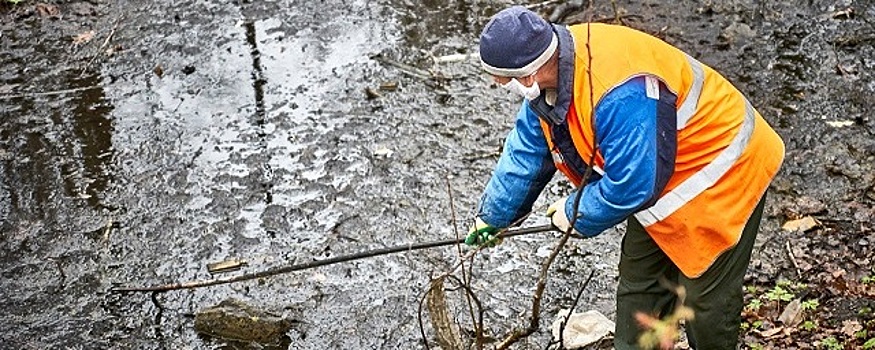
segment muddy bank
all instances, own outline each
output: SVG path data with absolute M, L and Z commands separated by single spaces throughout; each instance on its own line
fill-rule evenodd
M 329 267 L 260 281 L 158 295 L 110 295 L 106 291 L 116 283 L 153 283 L 210 278 L 204 264 L 237 256 L 250 262 L 241 272 L 404 243 L 454 237 L 453 217 L 462 229 L 490 172 L 516 107 L 516 99 L 492 85 L 473 59 L 437 64 L 433 57 L 475 53 L 477 34 L 490 15 L 508 4 L 501 2 L 431 1 L 415 4 L 404 2 L 115 2 L 55 2 L 59 14 L 43 13 L 32 2 L 2 10 L 0 45 L 5 69 L 0 74 L 0 156 L 2 160 L 0 286 L 0 339 L 19 348 L 214 348 L 223 342 L 196 336 L 193 312 L 234 296 L 301 321 L 288 334 L 294 349 L 355 348 L 420 348 L 417 304 L 431 276 L 445 271 L 456 259 L 454 249 L 423 251 Z M 616 20 L 662 37 L 724 73 L 747 95 L 786 140 L 786 162 L 773 190 L 749 281 L 762 285 L 797 275 L 784 253 L 788 241 L 801 260 L 839 259 L 852 245 L 854 264 L 846 267 L 848 280 L 861 278 L 872 255 L 872 235 L 875 150 L 872 121 L 875 5 L 864 1 L 689 2 L 668 6 L 658 2 L 618 1 L 618 12 L 607 2 L 596 2 L 595 20 Z M 476 289 L 483 292 L 491 331 L 499 336 L 526 320 L 538 266 L 553 239 L 547 235 L 509 240 L 478 259 Z M 598 271 L 581 304 L 612 316 L 617 247 L 622 230 L 617 228 L 591 240 L 574 240 L 555 267 L 541 317 L 546 320 L 571 303 L 578 285 L 591 269 Z M 814 214 L 829 226 L 803 234 L 780 231 L 785 219 Z M 568 184 L 557 177 L 536 205 L 541 210 L 568 190 Z M 547 323 L 521 348 L 543 348 L 547 337 Z M 364 89 L 394 82 L 396 91 L 379 90 L 381 97 L 368 99 Z M 563 15 L 567 23 L 585 20 L 589 15 L 573 8 Z M 92 40 L 74 43 L 74 38 L 92 31 Z M 836 292 L 836 305 L 852 297 Z M 553 6 L 535 7 L 548 16 Z M 387 61 L 418 69 L 402 70 Z M 535 214 L 530 224 L 545 223 Z

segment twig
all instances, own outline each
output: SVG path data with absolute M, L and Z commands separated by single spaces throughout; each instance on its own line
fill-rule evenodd
M 585 281 L 581 286 L 570 308 L 568 313 L 560 325 L 559 334 L 559 340 L 560 348 L 564 348 L 564 331 L 573 313 L 576 308 L 579 301 L 582 296 L 583 292 L 587 287 L 595 272 L 594 268 Z
M 802 277 L 801 269 L 800 268 L 792 251 L 789 240 L 785 242 L 785 247 L 788 254 L 790 258 L 792 265 L 795 267 L 798 277 Z
M 115 293 L 124 292 L 163 292 L 172 290 L 189 289 L 225 284 L 261 278 L 328 265 L 405 251 L 417 250 L 464 243 L 464 239 L 450 239 L 446 240 L 403 245 L 373 250 L 300 264 L 282 266 L 248 274 L 230 277 L 198 281 L 180 282 L 162 285 L 141 287 L 114 287 L 110 291 Z M 499 234 L 500 238 L 546 232 L 554 230 L 551 224 L 526 228 L 507 230 Z
M 90 86 L 61 90 L 42 92 L 27 93 L 17 94 L 4 95 L 0 95 L 0 100 L 20 98 L 27 97 L 39 97 L 61 95 L 74 93 L 96 89 L 102 88 L 102 86 L 96 85 Z
M 463 158 L 466 161 L 470 162 L 482 159 L 492 158 L 496 158 L 500 156 L 501 155 L 501 151 L 500 150 L 496 150 L 496 151 L 489 152 L 485 152 L 478 154 L 473 155 Z
M 623 24 L 620 13 L 616 0 L 611 0 L 611 5 L 614 12 L 614 20 L 616 24 L 624 25 Z
M 553 12 L 548 16 L 548 21 L 552 23 L 559 23 L 563 22 L 570 13 L 579 9 L 583 6 L 582 0 L 575 1 L 568 1 L 558 5 L 554 7 Z
M 539 8 L 548 6 L 562 1 L 564 0 L 547 0 L 542 2 L 534 4 L 524 5 L 527 9 L 532 10 Z
M 408 65 L 386 58 L 379 54 L 370 57 L 377 61 L 387 65 L 392 66 L 398 69 L 403 73 L 419 78 L 427 80 L 430 79 L 437 78 L 435 75 L 427 71 Z
M 446 63 L 452 63 L 463 62 L 467 60 L 473 58 L 480 56 L 477 54 L 449 54 L 451 55 L 437 56 L 432 57 L 435 64 Z
M 58 270 L 60 276 L 59 281 L 59 286 L 58 291 L 62 291 L 65 287 L 66 279 L 66 275 L 64 272 L 63 267 L 59 259 L 61 258 L 58 258 L 49 257 L 46 259 L 52 262 L 53 262 Z
M 532 313 L 529 326 L 522 330 L 515 330 L 500 343 L 496 347 L 496 349 L 506 349 L 511 345 L 523 338 L 527 337 L 533 333 L 538 329 L 540 318 L 540 307 L 542 296 L 546 286 L 549 268 L 570 237 L 570 234 L 565 233 L 554 248 L 547 260 L 542 264 L 532 302 Z
M 447 186 L 447 191 L 449 199 L 451 218 L 453 225 L 453 229 L 456 236 L 457 240 L 461 240 L 461 235 L 458 229 L 456 212 L 454 205 L 454 198 L 452 194 L 452 189 L 448 175 L 445 178 Z M 462 277 L 462 284 L 466 289 L 470 289 L 470 271 L 466 272 L 464 264 L 465 259 L 460 260 Z M 482 344 L 480 340 L 482 336 L 482 324 L 478 324 L 474 324 L 476 344 L 478 345 L 478 349 L 482 348 Z M 473 305 L 470 293 L 465 293 L 466 297 L 468 308 L 472 322 L 476 322 Z M 457 245 L 458 254 L 459 258 L 463 256 L 461 245 Z
M 459 259 L 458 262 L 445 272 L 434 279 L 441 279 L 450 276 L 458 269 L 464 266 L 464 261 L 473 260 L 474 256 L 486 247 L 485 246 L 481 246 L 476 249 L 470 251 Z M 480 314 L 475 325 L 476 335 L 477 339 L 475 339 L 478 348 L 482 349 L 482 317 L 483 310 L 481 309 Z M 503 239 L 510 236 L 509 232 L 517 232 L 521 229 L 508 229 L 506 228 L 498 232 L 498 239 Z M 523 222 L 529 215 L 525 215 L 512 223 L 508 226 L 513 227 Z M 550 224 L 546 225 L 536 226 L 547 231 L 554 231 L 556 230 L 554 226 Z M 463 243 L 465 239 L 461 239 L 457 244 Z M 472 275 L 472 271 L 468 270 L 468 276 Z M 468 264 L 470 270 L 474 264 Z M 466 281 L 462 284 L 467 287 L 466 283 L 470 282 Z M 478 305 L 478 309 L 480 303 L 474 298 Z
M 122 15 L 117 18 L 109 34 L 97 51 L 85 66 L 80 73 L 80 76 L 84 75 L 84 74 L 87 69 L 100 54 L 109 43 L 124 16 Z

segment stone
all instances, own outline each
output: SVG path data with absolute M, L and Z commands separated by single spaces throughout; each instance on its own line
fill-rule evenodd
M 210 336 L 224 339 L 257 343 L 266 345 L 277 344 L 281 343 L 292 325 L 292 321 L 281 316 L 258 309 L 239 300 L 233 298 L 229 298 L 212 307 L 207 308 L 196 313 L 194 327 L 197 332 Z

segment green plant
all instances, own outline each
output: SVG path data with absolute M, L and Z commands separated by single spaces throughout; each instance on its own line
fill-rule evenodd
M 821 347 L 828 350 L 843 350 L 844 346 L 834 337 L 831 336 L 826 338 L 821 341 Z
M 778 286 L 777 284 L 772 290 L 768 291 L 765 295 L 769 301 L 789 301 L 794 298 L 794 294 L 785 288 L 780 286 L 780 281 Z
M 762 305 L 762 301 L 757 298 L 753 298 L 755 299 L 750 300 L 746 306 L 745 307 L 746 310 L 751 312 L 755 312 L 759 310 Z
M 761 320 L 757 320 L 752 323 L 752 327 L 755 329 L 761 328 L 763 324 L 763 321 Z
M 862 315 L 866 315 L 872 313 L 872 308 L 867 306 L 865 306 L 859 309 L 858 314 Z
M 872 338 L 868 340 L 862 345 L 862 349 L 866 350 L 875 349 L 875 338 Z
M 802 310 L 807 310 L 812 311 L 816 309 L 819 305 L 819 304 L 818 300 L 814 299 L 810 299 L 805 301 L 801 302 L 801 306 Z
M 797 291 L 804 290 L 808 288 L 808 285 L 804 283 L 794 283 L 789 286 L 792 288 L 792 289 Z
M 799 326 L 804 330 L 809 331 L 809 332 L 814 330 L 817 329 L 817 325 L 816 322 L 808 320 L 804 322 Z
M 864 329 L 854 333 L 854 337 L 858 339 L 866 339 L 868 335 L 868 333 L 866 329 Z
M 764 349 L 763 345 L 755 343 L 747 343 L 749 344 L 745 344 L 752 350 L 764 350 Z
M 861 283 L 866 284 L 871 284 L 875 283 L 875 268 L 873 268 L 870 274 L 861 278 Z

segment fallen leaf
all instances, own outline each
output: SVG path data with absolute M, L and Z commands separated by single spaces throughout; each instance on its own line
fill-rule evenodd
M 95 31 L 91 30 L 91 31 L 84 32 L 79 34 L 72 37 L 73 44 L 78 46 L 79 45 L 86 43 L 92 40 L 95 34 Z
M 60 10 L 59 6 L 42 3 L 38 3 L 35 7 L 38 14 L 42 17 L 56 17 L 60 16 Z
M 785 223 L 782 227 L 785 231 L 794 231 L 805 232 L 812 229 L 820 226 L 821 224 L 818 220 L 810 216 L 806 216 L 802 218 L 795 220 L 791 220 Z
M 781 314 L 778 319 L 783 325 L 790 327 L 794 327 L 803 321 L 802 313 L 801 300 L 799 299 L 794 299 L 786 306 Z
M 121 45 L 114 45 L 106 50 L 105 53 L 107 56 L 111 56 L 116 53 L 122 51 L 123 49 Z
M 842 325 L 841 332 L 848 336 L 852 337 L 856 335 L 857 331 L 858 332 L 864 329 L 858 321 L 854 320 L 845 320 Z
M 783 326 L 779 327 L 778 327 L 763 331 L 759 332 L 758 333 L 765 338 L 769 338 L 774 336 L 780 333 L 784 330 Z

